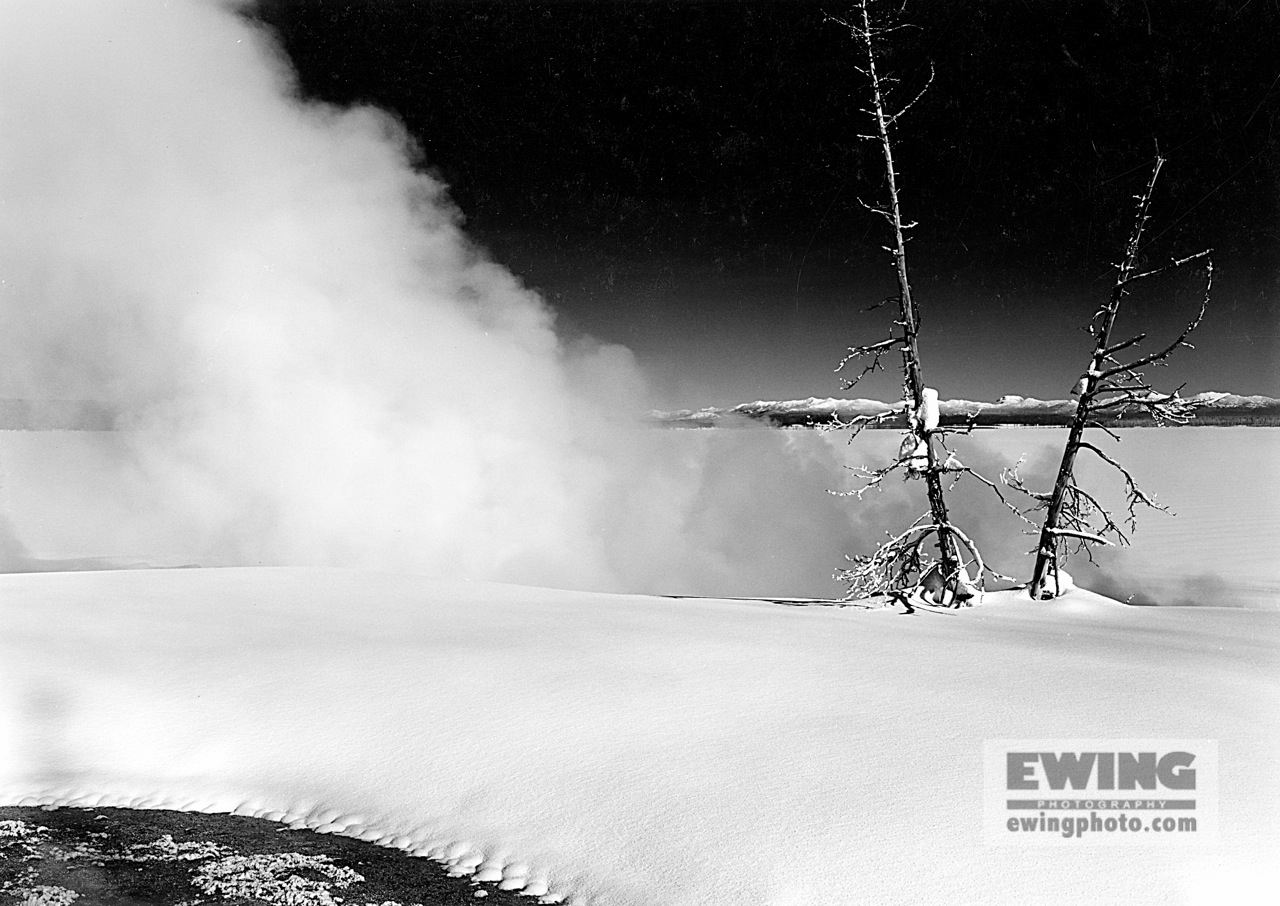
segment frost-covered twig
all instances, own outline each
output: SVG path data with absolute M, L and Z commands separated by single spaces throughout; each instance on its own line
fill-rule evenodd
M 842 418 L 838 412 L 833 412 L 830 421 L 818 427 L 820 431 L 834 431 L 847 430 L 852 432 L 851 439 L 868 428 L 888 421 L 900 415 L 900 410 L 891 408 L 879 413 L 853 416 L 849 418 Z
M 857 376 L 851 379 L 841 378 L 842 389 L 847 390 L 851 389 L 855 386 L 867 375 L 882 369 L 881 358 L 896 347 L 902 346 L 905 338 L 892 336 L 888 339 L 877 343 L 849 348 L 847 353 L 842 359 L 835 369 L 836 374 L 842 372 L 848 364 L 854 360 L 870 357 L 870 362 L 864 366 Z

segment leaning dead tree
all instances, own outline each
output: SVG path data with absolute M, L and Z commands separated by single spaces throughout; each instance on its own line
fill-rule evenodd
M 910 529 L 886 541 L 871 555 L 850 558 L 852 566 L 836 573 L 849 586 L 849 597 L 906 594 L 906 590 L 927 591 L 934 603 L 961 604 L 980 590 L 985 566 L 972 541 L 952 523 L 944 494 L 944 477 L 974 474 L 945 447 L 945 433 L 939 428 L 938 393 L 925 385 L 918 346 L 920 313 L 912 294 L 907 265 L 907 233 L 916 225 L 903 220 L 898 172 L 894 161 L 892 131 L 900 119 L 924 94 L 933 80 L 932 67 L 927 84 L 910 100 L 898 106 L 890 97 L 898 81 L 880 72 L 876 64 L 881 40 L 901 27 L 873 22 L 868 0 L 859 0 L 849 19 L 826 15 L 826 19 L 846 29 L 864 54 L 865 64 L 855 67 L 868 82 L 871 106 L 861 109 L 874 122 L 875 131 L 858 137 L 878 144 L 883 158 L 887 196 L 881 204 L 863 206 L 886 221 L 892 236 L 892 245 L 884 247 L 893 259 L 898 291 L 872 308 L 896 301 L 899 312 L 887 339 L 850 349 L 835 371 L 861 365 L 861 371 L 851 379 L 842 379 L 843 389 L 848 391 L 867 375 L 882 368 L 881 359 L 896 350 L 901 354 L 904 396 L 908 427 L 896 461 L 882 468 L 857 470 L 867 481 L 861 488 L 840 495 L 860 497 L 899 470 L 908 478 L 923 478 L 930 508 Z M 890 410 L 880 414 L 839 423 L 833 427 L 859 430 L 896 414 Z M 936 555 L 929 554 L 925 543 L 932 540 Z M 998 493 L 994 483 L 981 479 Z
M 1078 453 L 1087 451 L 1118 472 L 1125 484 L 1127 513 L 1121 518 L 1130 532 L 1136 528 L 1137 506 L 1165 510 L 1138 486 L 1132 474 L 1112 456 L 1084 437 L 1085 428 L 1098 428 L 1118 443 L 1119 436 L 1095 420 L 1096 414 L 1122 415 L 1133 410 L 1148 413 L 1158 425 L 1187 423 L 1193 416 L 1192 404 L 1180 396 L 1181 386 L 1168 394 L 1157 392 L 1140 369 L 1162 365 L 1180 347 L 1192 348 L 1187 338 L 1201 323 L 1209 302 L 1213 268 L 1209 249 L 1144 270 L 1140 258 L 1141 243 L 1157 178 L 1166 160 L 1158 155 L 1145 191 L 1138 197 L 1134 225 L 1107 302 L 1095 313 L 1088 328 L 1095 342 L 1090 364 L 1074 391 L 1078 400 L 1054 487 L 1048 495 L 1027 490 L 1014 471 L 1006 474 L 1006 482 L 1035 499 L 1033 510 L 1045 510 L 1029 592 L 1033 598 L 1055 598 L 1064 588 L 1059 562 L 1064 553 L 1090 552 L 1090 544 L 1128 544 L 1128 536 L 1114 515 L 1078 483 L 1074 472 Z M 1119 353 L 1132 353 L 1146 338 L 1145 332 L 1115 343 L 1111 336 L 1122 302 L 1136 284 L 1193 264 L 1204 264 L 1204 288 L 1197 313 L 1173 342 L 1154 352 L 1121 362 Z

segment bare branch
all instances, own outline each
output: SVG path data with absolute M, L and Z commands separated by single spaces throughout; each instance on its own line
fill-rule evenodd
M 1092 421 L 1086 423 L 1086 427 L 1095 428 L 1105 432 L 1109 437 L 1117 442 L 1121 441 L 1120 436 L 1110 428 L 1098 422 Z
M 884 298 L 877 302 L 860 310 L 859 313 L 867 313 L 878 309 L 886 305 L 891 302 L 897 302 L 899 298 L 897 294 L 893 294 Z
M 1142 280 L 1158 276 L 1197 260 L 1208 257 L 1212 253 L 1212 249 L 1206 249 L 1192 255 L 1176 260 L 1171 260 L 1167 265 L 1148 271 L 1131 275 L 1119 284 L 1123 286 Z
M 981 409 L 976 409 L 966 414 L 966 422 L 962 425 L 935 428 L 930 435 L 939 438 L 942 447 L 950 454 L 950 449 L 945 445 L 946 438 L 952 435 L 965 436 L 971 435 L 977 426 L 977 421 L 981 415 Z
M 880 424 L 899 415 L 901 410 L 892 408 L 883 412 L 872 415 L 860 415 L 847 419 L 843 419 L 834 411 L 830 422 L 819 429 L 825 431 L 851 430 L 850 442 L 862 431 L 874 425 Z M 841 492 L 838 496 L 847 496 Z
M 972 468 L 964 466 L 957 461 L 952 465 L 953 459 L 948 459 L 947 463 L 940 467 L 944 472 L 956 475 L 956 482 L 963 474 L 968 474 L 987 487 L 993 492 L 1003 505 L 1019 519 L 1029 525 L 1036 526 L 1024 513 L 1008 501 L 996 484 Z
M 1028 512 L 1045 508 L 1053 495 L 1048 492 L 1037 492 L 1027 488 L 1018 472 L 1026 458 L 1020 458 L 1014 466 L 1004 469 L 1001 474 L 1001 480 L 1005 485 L 1014 489 L 1037 502 Z
M 1067 509 L 1067 522 L 1076 526 L 1087 525 L 1092 517 L 1096 516 L 1102 519 L 1104 525 L 1097 533 L 1102 534 L 1115 533 L 1124 545 L 1128 545 L 1128 539 L 1107 509 L 1090 493 L 1084 490 L 1073 482 L 1068 489 L 1070 505 Z
M 925 94 L 931 86 L 935 77 L 935 69 L 931 60 L 929 78 L 914 98 L 898 110 L 898 112 L 886 118 L 886 125 L 892 125 L 918 102 Z
M 876 343 L 853 347 L 849 347 L 848 354 L 841 361 L 840 366 L 835 370 L 838 371 L 849 361 L 857 357 L 873 354 L 886 352 L 896 346 L 901 345 L 905 339 L 901 337 L 892 336 Z
M 860 198 L 857 198 L 858 203 L 869 212 L 878 215 L 882 217 L 891 224 L 893 223 L 893 215 L 891 211 L 887 211 L 879 206 L 874 206 L 864 201 Z M 868 136 L 871 138 L 878 138 L 878 136 Z
M 1148 334 L 1142 333 L 1134 337 L 1105 349 L 1104 354 L 1109 357 L 1113 355 L 1117 352 L 1141 342 Z
M 877 469 L 872 469 L 866 466 L 850 467 L 844 467 L 849 471 L 868 480 L 861 487 L 845 491 L 838 491 L 828 490 L 829 494 L 839 497 L 854 497 L 861 500 L 864 494 L 878 487 L 887 477 L 900 469 L 908 469 L 913 456 L 909 454 L 900 454 L 899 458 L 890 464 Z
M 1128 394 L 1147 392 L 1152 391 L 1152 386 L 1144 381 L 1140 375 L 1133 375 L 1134 383 L 1124 384 L 1116 384 L 1106 380 L 1101 381 L 1091 394 L 1095 398 L 1100 395 L 1113 393 Z M 1091 409 L 1102 408 L 1105 402 L 1091 403 Z
M 1139 503 L 1151 508 L 1167 512 L 1169 508 L 1158 504 L 1139 487 L 1130 472 L 1116 460 L 1094 445 L 1087 442 L 1081 442 L 1078 447 L 1091 451 L 1105 462 L 1121 473 L 1125 481 L 1130 503 L 1129 509 L 1131 527 L 1136 526 L 1136 517 L 1134 513 L 1134 506 Z
M 848 363 L 854 359 L 870 356 L 871 362 L 864 366 L 857 376 L 851 379 L 842 379 L 841 383 L 844 390 L 848 390 L 857 385 L 862 378 L 878 370 L 882 370 L 881 358 L 895 347 L 900 346 L 904 343 L 904 338 L 892 336 L 887 339 L 874 344 L 849 348 L 848 353 L 840 362 L 834 371 L 838 373 L 843 370 Z
M 1075 537 L 1089 542 L 1112 546 L 1113 542 L 1099 535 L 1068 529 L 1051 529 L 1052 534 L 1059 536 L 1066 536 Z
M 1194 348 L 1190 343 L 1185 342 L 1187 337 L 1199 326 L 1202 321 L 1208 306 L 1212 285 L 1213 269 L 1212 260 L 1206 264 L 1206 283 L 1200 306 L 1195 316 L 1184 329 L 1175 341 L 1162 350 L 1139 359 L 1125 366 L 1104 371 L 1102 376 L 1107 377 L 1117 374 L 1127 373 L 1152 363 L 1164 360 L 1177 349 L 1182 346 Z
M 1146 412 L 1158 424 L 1186 424 L 1195 419 L 1195 406 L 1193 402 L 1180 396 L 1181 386 L 1170 394 L 1160 394 L 1150 390 L 1149 385 L 1141 384 L 1135 386 L 1109 389 L 1103 392 L 1120 394 L 1121 395 L 1091 405 L 1091 412 L 1114 410 L 1118 419 L 1131 409 L 1138 409 Z M 1091 426 L 1100 427 L 1097 423 L 1090 422 Z

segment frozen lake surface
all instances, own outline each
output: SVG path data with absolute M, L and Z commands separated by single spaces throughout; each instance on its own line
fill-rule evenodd
M 1118 555 L 1123 571 L 1142 581 L 1151 581 L 1165 596 L 1171 585 L 1182 582 L 1189 595 L 1221 596 L 1218 603 L 1280 606 L 1280 429 L 1272 428 L 1181 429 L 1172 434 L 1143 429 L 1125 433 L 1125 449 L 1135 469 L 1151 475 L 1150 484 L 1176 515 L 1176 519 L 1157 515 L 1142 521 L 1132 549 Z
M 1280 607 L 1280 445 L 1280 428 L 1186 428 L 1174 429 L 1132 429 L 1121 432 L 1119 445 L 1098 431 L 1093 441 L 1126 466 L 1141 486 L 1174 515 L 1139 509 L 1137 530 L 1131 534 L 1132 546 L 1100 553 L 1101 570 L 1084 564 L 1073 567 L 1073 574 L 1085 587 L 1137 603 Z M 1039 448 L 1057 464 L 1066 430 L 1009 429 L 985 432 L 977 438 L 1011 459 Z M 1107 486 L 1113 501 L 1121 491 L 1112 470 L 1084 452 L 1081 456 L 1085 486 Z

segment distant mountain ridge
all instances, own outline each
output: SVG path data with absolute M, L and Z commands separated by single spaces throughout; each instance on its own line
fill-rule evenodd
M 757 401 L 729 407 L 649 413 L 648 422 L 661 426 L 679 428 L 739 427 L 755 423 L 776 427 L 821 427 L 858 418 L 884 417 L 867 424 L 871 428 L 905 428 L 904 402 L 887 403 L 869 399 L 810 398 L 790 401 Z M 122 429 L 122 412 L 102 402 L 81 400 L 37 400 L 0 398 L 0 430 L 35 430 L 112 431 Z M 941 425 L 962 426 L 972 423 L 975 427 L 1066 426 L 1075 413 L 1075 400 L 1044 400 L 1007 394 L 995 402 L 950 400 L 939 403 Z M 1280 400 L 1264 396 L 1247 396 L 1211 391 L 1186 397 L 1196 410 L 1190 426 L 1280 426 Z M 1094 420 L 1110 428 L 1149 427 L 1155 422 L 1144 413 L 1132 412 L 1121 417 L 1105 415 Z
M 905 405 L 901 400 L 892 404 L 868 399 L 810 399 L 787 401 L 758 401 L 730 407 L 652 413 L 652 421 L 663 426 L 685 428 L 735 427 L 755 421 L 777 427 L 820 427 L 853 420 L 885 416 L 867 424 L 871 428 L 905 428 Z M 942 426 L 962 426 L 972 423 L 975 427 L 1066 426 L 1075 414 L 1075 400 L 1044 400 L 1007 394 L 995 402 L 950 400 L 939 403 Z M 1280 426 L 1280 400 L 1264 396 L 1247 396 L 1211 391 L 1186 397 L 1196 410 L 1190 426 Z M 1132 411 L 1119 416 L 1109 413 L 1100 414 L 1093 421 L 1110 428 L 1151 427 L 1156 422 L 1143 412 Z

